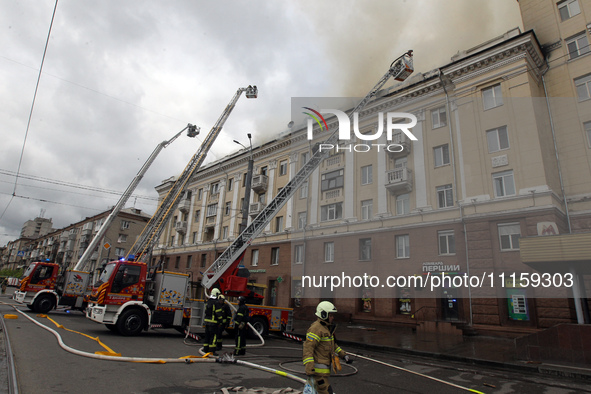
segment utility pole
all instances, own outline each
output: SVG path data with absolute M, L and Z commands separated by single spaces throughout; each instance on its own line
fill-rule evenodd
M 244 200 L 242 208 L 242 220 L 239 228 L 239 232 L 242 233 L 246 228 L 248 224 L 249 202 L 250 198 L 253 168 L 253 157 L 251 135 L 249 132 L 247 135 L 250 145 L 248 167 L 246 178 L 245 189 L 246 187 L 245 193 Z M 237 140 L 232 140 L 236 143 L 240 145 L 245 149 L 249 149 Z

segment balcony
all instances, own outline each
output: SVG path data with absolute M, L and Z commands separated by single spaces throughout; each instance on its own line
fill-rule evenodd
M 81 231 L 81 235 L 84 236 L 91 236 L 92 234 L 92 228 L 86 228 Z
M 256 175 L 252 177 L 251 187 L 254 192 L 258 193 L 263 193 L 267 191 L 268 185 L 268 177 L 265 175 Z
M 390 146 L 396 144 L 401 146 L 391 146 L 390 149 L 384 149 L 390 157 L 394 159 L 395 158 L 403 157 L 409 155 L 411 152 L 412 141 L 402 132 L 398 132 L 393 134 L 392 139 L 389 143 Z
M 341 197 L 342 193 L 342 189 L 340 188 L 338 189 L 330 190 L 323 193 L 322 199 L 325 200 L 330 199 L 337 198 Z
M 60 234 L 60 242 L 66 242 L 69 238 L 69 234 L 68 232 L 64 232 Z
M 255 203 L 250 204 L 249 211 L 249 215 L 253 217 L 257 216 L 266 206 L 267 205 L 261 202 L 257 202 Z
M 326 168 L 335 167 L 342 165 L 344 165 L 344 153 L 338 153 L 333 155 L 332 155 L 327 158 L 323 161 L 323 166 L 326 170 Z
M 175 224 L 175 230 L 179 233 L 186 234 L 188 225 L 187 226 L 187 221 L 177 221 Z
M 393 194 L 406 193 L 412 191 L 412 171 L 408 168 L 404 167 L 388 171 L 386 174 L 386 182 L 385 187 Z
M 181 200 L 178 208 L 181 212 L 185 213 L 189 212 L 191 204 L 191 203 L 190 199 L 186 199 L 186 198 Z
M 205 228 L 211 228 L 215 227 L 216 217 L 217 216 L 208 216 L 210 217 L 206 217 L 204 225 Z

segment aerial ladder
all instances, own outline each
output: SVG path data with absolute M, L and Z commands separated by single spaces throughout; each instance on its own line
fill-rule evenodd
M 255 218 L 203 274 L 201 285 L 207 290 L 211 289 L 214 285 L 220 287 L 221 292 L 233 296 L 239 295 L 245 291 L 247 279 L 239 271 L 239 264 L 244 256 L 246 250 L 254 239 L 261 233 L 266 226 L 316 169 L 325 158 L 329 155 L 330 151 L 318 149 L 313 152 L 310 158 L 278 194 Z M 386 73 L 370 91 L 349 114 L 349 121 L 354 114 L 364 108 L 391 77 L 399 81 L 403 81 L 414 71 L 412 59 L 412 51 L 408 51 L 393 61 Z M 323 144 L 338 146 L 338 127 Z
M 147 171 L 161 151 L 168 146 L 174 141 L 187 129 L 187 137 L 194 138 L 199 134 L 199 127 L 189 124 L 170 139 L 162 142 L 158 145 L 138 172 L 117 203 L 113 208 L 109 215 L 86 249 L 74 268 L 75 271 L 82 271 L 85 269 L 90 257 L 117 215 L 127 202 Z
M 180 197 L 185 190 L 188 183 L 197 170 L 199 169 L 212 145 L 219 134 L 241 95 L 244 92 L 247 98 L 257 98 L 258 90 L 256 86 L 249 85 L 247 88 L 239 88 L 206 137 L 199 149 L 191 159 L 183 171 L 176 180 L 169 191 L 160 204 L 152 218 L 144 228 L 139 237 L 131 248 L 126 258 L 127 260 L 133 255 L 136 261 L 148 263 L 148 259 L 151 251 L 154 245 L 159 239 L 165 227 L 165 225 L 174 212 L 180 201 Z

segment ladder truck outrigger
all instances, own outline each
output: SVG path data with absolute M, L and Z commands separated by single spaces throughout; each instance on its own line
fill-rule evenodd
M 258 88 L 251 85 L 245 88 L 239 88 L 183 171 L 178 177 L 131 249 L 126 259 L 106 264 L 92 290 L 87 309 L 87 317 L 94 321 L 105 324 L 108 328 L 124 335 L 136 335 L 153 325 L 180 328 L 186 325 L 191 302 L 188 297 L 190 281 L 189 275 L 178 273 L 158 271 L 157 267 L 148 270 L 148 264 L 153 246 L 157 243 L 165 225 L 175 211 L 190 180 L 202 164 L 207 154 L 243 92 L 247 98 L 257 98 Z
M 162 142 L 157 146 L 136 175 L 89 244 L 74 268 L 64 270 L 59 264 L 48 261 L 41 261 L 33 262 L 28 266 L 20 280 L 19 289 L 15 292 L 13 297 L 17 303 L 25 304 L 29 309 L 39 313 L 46 313 L 58 306 L 68 306 L 74 309 L 84 310 L 86 306 L 85 296 L 89 295 L 89 283 L 91 279 L 91 270 L 86 270 L 90 257 L 115 218 L 127 202 L 145 174 L 160 152 L 174 141 L 187 129 L 187 137 L 194 138 L 199 134 L 199 127 L 189 124 L 170 139 Z

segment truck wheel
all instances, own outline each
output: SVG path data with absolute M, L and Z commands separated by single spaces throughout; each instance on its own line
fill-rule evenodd
M 250 323 L 260 335 L 264 337 L 268 335 L 268 329 L 269 329 L 267 320 L 265 318 L 261 317 L 253 317 L 250 322 Z M 252 338 L 259 338 L 251 331 L 253 330 L 249 330 L 249 336 Z
M 138 309 L 128 309 L 121 314 L 118 319 L 116 325 L 119 333 L 125 336 L 134 336 L 139 335 L 144 328 L 146 324 L 146 320 L 144 312 Z
M 34 301 L 33 306 L 33 311 L 34 311 L 38 313 L 46 313 L 53 309 L 55 305 L 55 298 L 49 295 L 43 295 L 41 296 L 40 296 Z

